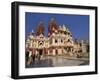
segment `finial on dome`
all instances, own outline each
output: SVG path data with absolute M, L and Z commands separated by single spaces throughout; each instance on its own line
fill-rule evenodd
M 34 33 L 34 30 L 32 30 L 31 33 Z

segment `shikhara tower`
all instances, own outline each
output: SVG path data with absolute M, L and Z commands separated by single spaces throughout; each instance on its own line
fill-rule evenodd
M 33 53 L 31 54 L 36 54 L 36 53 L 44 55 L 65 55 L 76 56 L 77 53 L 82 52 L 80 53 L 85 52 L 87 52 L 88 48 L 87 47 L 88 44 L 83 44 L 83 40 L 82 42 L 74 41 L 72 35 L 72 34 L 69 30 L 64 24 L 60 26 L 57 25 L 59 24 L 57 24 L 55 19 L 53 18 L 51 18 L 50 22 L 48 24 L 48 36 L 45 36 L 44 32 L 45 30 L 44 24 L 41 20 L 40 23 L 39 22 L 38 27 L 36 27 L 36 32 L 35 32 L 32 30 L 28 36 L 25 42 L 26 42 L 26 51 L 30 51 Z

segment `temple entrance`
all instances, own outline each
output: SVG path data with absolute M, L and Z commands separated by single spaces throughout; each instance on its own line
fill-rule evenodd
M 39 55 L 42 55 L 43 53 L 43 49 L 39 49 Z
M 38 58 L 38 60 L 40 60 L 43 54 L 43 49 L 38 49 L 37 51 L 36 58 Z

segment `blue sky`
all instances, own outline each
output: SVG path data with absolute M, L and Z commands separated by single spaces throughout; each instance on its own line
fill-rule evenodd
M 58 25 L 62 25 L 65 24 L 66 26 L 71 32 L 74 39 L 78 39 L 81 40 L 81 39 L 85 40 L 89 40 L 89 15 L 80 15 L 76 14 L 78 15 L 64 14 L 54 14 L 42 13 L 38 13 L 26 12 L 25 15 L 25 37 L 27 37 L 27 36 L 32 30 L 32 28 L 35 32 L 37 26 L 40 21 L 43 21 L 45 28 L 45 34 L 47 37 L 48 29 L 48 24 L 51 18 L 55 18 L 56 22 Z

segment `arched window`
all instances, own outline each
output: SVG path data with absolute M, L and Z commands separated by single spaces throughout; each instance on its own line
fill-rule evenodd
M 55 39 L 55 43 L 57 43 L 57 39 Z
M 62 38 L 61 40 L 61 44 L 63 42 Z
M 67 42 L 70 42 L 70 40 L 69 38 Z

